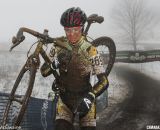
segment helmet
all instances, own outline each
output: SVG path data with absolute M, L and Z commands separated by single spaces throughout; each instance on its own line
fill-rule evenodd
M 65 27 L 70 27 L 83 26 L 85 23 L 87 19 L 87 17 L 85 13 L 84 14 L 84 10 L 83 12 L 78 6 L 77 8 L 73 7 L 68 9 L 62 14 L 60 21 L 61 25 Z

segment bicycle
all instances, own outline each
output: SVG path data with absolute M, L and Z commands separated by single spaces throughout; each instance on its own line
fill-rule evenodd
M 24 41 L 25 37 L 22 32 L 24 32 L 28 33 L 38 38 L 37 45 L 37 46 L 34 51 L 28 58 L 25 64 L 20 71 L 20 72 L 16 80 L 9 96 L 8 102 L 2 119 L 2 126 L 5 126 L 7 123 L 8 116 L 11 105 L 13 101 L 14 101 L 18 102 L 21 106 L 21 107 L 17 116 L 14 122 L 13 121 L 13 126 L 20 126 L 21 123 L 26 109 L 31 95 L 34 84 L 36 73 L 39 68 L 40 64 L 40 59 L 39 55 L 41 55 L 44 60 L 48 63 L 51 64 L 51 62 L 44 49 L 43 50 L 43 46 L 52 43 L 55 45 L 53 46 L 59 46 L 63 48 L 68 49 L 65 45 L 60 39 L 56 38 L 51 38 L 48 34 L 48 30 L 44 30 L 43 34 L 40 33 L 30 29 L 22 27 L 23 28 L 20 28 L 16 36 L 12 38 L 12 42 L 13 44 L 10 49 L 10 51 L 22 42 Z M 102 46 L 102 48 L 108 47 L 109 52 L 108 56 L 110 57 L 108 59 L 104 57 L 104 59 L 107 59 L 108 64 L 105 71 L 108 76 L 113 66 L 115 59 L 116 52 L 116 48 L 114 42 L 111 38 L 107 37 L 101 37 L 92 41 L 91 43 L 98 48 L 98 47 Z M 20 85 L 22 78 L 27 71 L 29 71 L 29 77 L 27 87 L 27 89 L 24 95 L 20 100 L 15 97 L 15 93 L 17 89 Z M 98 16 L 97 14 L 93 14 L 88 17 L 87 22 L 88 23 L 83 33 L 83 34 L 87 40 L 88 31 L 92 23 L 102 23 L 104 19 L 103 18 L 102 16 Z M 56 109 L 56 104 L 58 100 L 59 92 L 58 94 L 58 90 L 55 94 L 54 101 L 54 109 Z M 53 74 L 55 78 L 55 79 L 59 78 L 57 71 L 53 70 Z M 54 110 L 54 120 L 55 118 L 55 114 L 56 110 Z

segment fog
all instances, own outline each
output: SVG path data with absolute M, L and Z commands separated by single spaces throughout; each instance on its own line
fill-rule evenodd
M 86 12 L 87 16 L 91 14 L 96 13 L 103 16 L 105 20 L 101 25 L 97 24 L 92 25 L 92 26 L 89 32 L 89 36 L 96 37 L 104 35 L 110 36 L 114 38 L 116 38 L 115 34 L 116 30 L 113 27 L 111 19 L 112 15 L 112 9 L 114 9 L 114 5 L 116 4 L 116 0 L 83 0 L 29 0 L 0 0 L 0 14 L 1 18 L 0 25 L 0 43 L 7 43 L 11 42 L 11 39 L 14 34 L 15 36 L 17 32 L 20 27 L 27 27 L 33 29 L 42 33 L 45 28 L 49 30 L 49 35 L 53 37 L 64 35 L 64 31 L 62 26 L 60 24 L 60 17 L 63 12 L 68 8 L 75 6 L 75 7 L 79 7 Z M 155 14 L 157 14 L 157 18 L 159 17 L 160 9 L 160 1 L 158 0 L 145 0 L 149 2 L 148 4 L 152 10 L 154 10 Z M 26 40 L 31 41 L 32 37 L 28 35 Z M 157 35 L 157 31 L 160 35 L 160 31 L 156 30 L 154 30 Z
M 94 30 L 99 30 L 98 32 L 101 34 L 105 34 L 105 33 L 107 29 L 107 25 L 109 21 L 109 12 L 113 5 L 114 1 L 115 0 L 104 0 L 100 1 L 94 0 L 68 0 L 70 1 L 62 0 L 11 0 L 1 0 L 0 3 L 0 14 L 1 18 L 0 27 L 0 40 L 1 42 L 5 42 L 9 41 L 10 38 L 11 40 L 12 35 L 15 35 L 18 29 L 23 26 L 26 27 L 31 28 L 38 31 L 43 32 L 44 27 L 45 28 L 49 29 L 49 33 L 51 36 L 55 36 L 64 35 L 64 32 L 62 27 L 60 24 L 60 17 L 63 12 L 68 8 L 75 6 L 75 7 L 79 7 L 86 12 L 87 16 L 93 13 L 96 13 L 105 17 L 105 22 L 101 25 L 94 25 Z M 103 28 L 105 27 L 106 29 Z

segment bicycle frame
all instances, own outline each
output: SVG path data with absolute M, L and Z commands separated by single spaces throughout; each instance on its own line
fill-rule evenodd
M 2 121 L 2 125 L 5 126 L 7 121 L 7 116 L 8 118 L 9 111 L 12 101 L 14 101 L 19 102 L 22 106 L 21 110 L 20 108 L 20 113 L 14 126 L 19 126 L 21 122 L 26 108 L 29 101 L 34 84 L 34 79 L 36 75 L 37 69 L 39 69 L 40 64 L 40 60 L 39 55 L 41 55 L 45 61 L 46 63 L 51 64 L 51 61 L 47 55 L 42 46 L 50 43 L 54 43 L 55 46 L 59 46 L 62 48 L 69 49 L 67 45 L 59 39 L 57 38 L 53 38 L 49 37 L 48 32 L 48 30 L 44 30 L 44 33 L 42 34 L 33 30 L 26 28 L 23 27 L 19 29 L 19 30 L 16 37 L 13 37 L 12 40 L 13 45 L 11 46 L 10 51 L 12 51 L 12 49 L 21 43 L 25 38 L 25 37 L 22 32 L 26 32 L 38 38 L 39 38 L 37 46 L 34 52 L 28 58 L 18 77 L 17 78 L 10 95 L 9 98 L 9 100 L 6 107 Z M 33 73 L 34 78 L 30 77 L 30 79 L 29 79 L 31 83 L 29 85 L 23 100 L 16 99 L 15 95 L 14 97 L 17 88 L 24 74 L 28 69 L 31 73 L 32 71 L 31 76 Z M 87 21 L 88 23 L 86 28 L 84 32 L 83 31 L 83 36 L 87 39 L 86 37 L 91 24 L 96 22 L 98 23 L 102 23 L 104 19 L 102 17 L 95 14 L 90 16 L 89 16 Z M 59 91 L 55 92 L 55 96 L 53 102 L 53 106 L 54 108 L 53 117 L 55 121 L 56 111 L 56 107 L 59 96 Z M 109 57 L 112 58 L 111 63 L 112 61 L 111 65 L 109 62 L 110 67 L 108 72 L 107 70 L 108 75 L 113 65 L 115 56 L 115 47 L 113 44 L 113 50 L 109 51 L 113 54 Z M 55 78 L 58 79 L 59 77 L 59 75 L 56 70 L 53 70 L 52 72 Z M 93 44 L 97 47 L 100 40 L 102 39 L 97 39 Z M 114 43 L 110 38 L 109 41 L 110 43 L 110 41 Z M 106 41 L 108 40 L 107 36 L 105 40 Z
M 28 58 L 25 64 L 20 72 L 19 76 L 17 78 L 10 95 L 9 98 L 9 102 L 8 100 L 7 106 L 4 113 L 2 121 L 2 125 L 5 126 L 7 121 L 7 119 L 9 112 L 10 107 L 13 101 L 15 101 L 21 104 L 23 106 L 20 109 L 19 113 L 20 113 L 17 118 L 14 124 L 14 126 L 19 126 L 22 120 L 26 107 L 28 104 L 30 96 L 31 95 L 34 84 L 35 77 L 36 75 L 37 69 L 39 69 L 40 64 L 40 60 L 39 55 L 41 55 L 45 61 L 46 62 L 50 64 L 51 64 L 51 62 L 46 53 L 43 49 L 43 45 L 47 44 L 45 43 L 47 42 L 42 39 L 39 39 L 37 43 L 38 43 L 36 48 L 34 52 Z M 20 82 L 24 74 L 28 69 L 30 72 L 30 77 L 28 87 L 23 99 L 17 99 L 15 96 L 16 89 L 17 89 Z M 57 72 L 53 70 L 53 74 L 58 78 L 58 74 Z

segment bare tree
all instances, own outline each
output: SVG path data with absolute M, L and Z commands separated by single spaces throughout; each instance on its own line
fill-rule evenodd
M 118 2 L 117 0 L 117 5 L 113 10 L 112 15 L 112 19 L 113 17 L 114 22 L 121 31 L 123 35 L 124 33 L 125 38 L 133 44 L 134 50 L 137 50 L 136 44 L 137 46 L 137 41 L 141 39 L 141 38 L 147 34 L 147 30 L 149 30 L 153 25 L 153 16 L 152 14 L 147 7 L 146 1 L 142 0 L 119 0 Z

